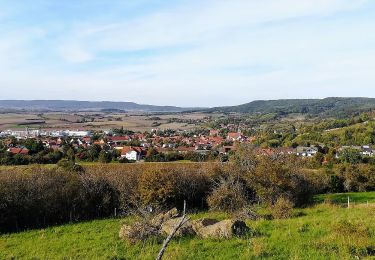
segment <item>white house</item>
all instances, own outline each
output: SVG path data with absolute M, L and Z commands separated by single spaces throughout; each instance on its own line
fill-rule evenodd
M 129 160 L 136 161 L 142 160 L 141 159 L 142 155 L 142 151 L 140 147 L 124 146 L 122 149 L 121 154 L 121 158 L 125 158 Z
M 374 150 L 368 145 L 364 145 L 366 146 L 362 146 L 362 149 L 361 154 L 365 156 L 370 156 L 370 157 L 374 156 L 375 152 L 375 150 Z
M 299 156 L 307 157 L 311 157 L 315 155 L 318 151 L 319 150 L 315 147 L 297 147 L 297 153 L 295 153 Z

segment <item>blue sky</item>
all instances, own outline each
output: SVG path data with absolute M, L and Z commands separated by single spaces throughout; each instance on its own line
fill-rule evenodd
M 375 97 L 375 1 L 365 0 L 182 0 L 158 0 L 154 1 L 138 0 L 108 1 L 86 0 L 77 1 L 73 0 L 0 0 L 0 99 L 59 99 L 131 101 L 150 104 L 186 106 L 211 106 L 240 104 L 259 99 L 300 98 L 319 98 L 331 96 L 360 96 Z

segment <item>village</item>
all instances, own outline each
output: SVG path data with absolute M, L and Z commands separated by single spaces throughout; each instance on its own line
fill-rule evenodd
M 243 135 L 241 131 L 235 132 L 228 132 L 224 137 L 219 130 L 212 129 L 202 133 L 199 132 L 175 131 L 152 129 L 148 132 L 141 133 L 131 132 L 125 134 L 122 128 L 122 131 L 108 130 L 97 132 L 82 130 L 53 130 L 31 129 L 27 128 L 24 130 L 7 130 L 0 133 L 0 138 L 6 147 L 7 152 L 12 155 L 30 155 L 30 150 L 23 143 L 27 140 L 33 140 L 42 144 L 44 149 L 55 152 L 63 152 L 66 146 L 71 147 L 75 152 L 79 150 L 86 149 L 95 146 L 106 152 L 111 152 L 119 159 L 138 162 L 144 160 L 147 154 L 153 153 L 164 154 L 178 154 L 182 155 L 191 154 L 205 155 L 209 154 L 220 155 L 228 155 L 232 153 L 236 150 L 238 144 L 245 144 L 254 145 L 254 150 L 255 154 L 265 156 L 288 155 L 294 155 L 302 157 L 313 157 L 318 153 L 327 153 L 324 145 L 319 145 L 288 147 L 279 147 L 275 148 L 267 147 L 258 147 L 254 144 L 256 137 Z M 369 145 L 363 145 L 361 146 L 340 146 L 336 148 L 335 157 L 339 158 L 342 152 L 349 149 L 356 152 L 359 156 L 372 157 L 375 155 L 375 150 Z

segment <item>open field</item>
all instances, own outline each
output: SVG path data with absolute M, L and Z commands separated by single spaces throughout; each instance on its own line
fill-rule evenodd
M 277 259 L 375 259 L 375 204 L 367 205 L 357 205 L 351 209 L 325 204 L 320 204 L 307 209 L 295 209 L 295 217 L 284 220 L 269 220 L 247 221 L 248 225 L 254 230 L 256 235 L 245 238 L 235 238 L 228 240 L 205 240 L 190 237 L 174 239 L 166 253 L 166 259 L 254 259 L 258 258 Z M 139 243 L 134 245 L 121 241 L 118 237 L 118 232 L 122 222 L 131 222 L 131 218 L 100 220 L 54 227 L 11 234 L 0 235 L 0 259 L 122 259 L 154 259 L 161 246 L 160 242 L 152 238 L 143 244 Z M 221 219 L 228 217 L 225 213 L 204 212 L 197 214 L 193 214 L 191 218 L 206 217 Z M 358 199 L 362 197 L 375 199 L 375 193 L 357 194 Z
M 313 198 L 317 202 L 324 202 L 326 199 L 339 204 L 347 203 L 348 198 L 349 196 L 350 203 L 355 204 L 367 203 L 367 202 L 371 203 L 375 203 L 375 192 L 352 192 L 348 193 L 344 193 L 326 194 L 318 195 Z
M 190 122 L 170 122 L 171 119 L 190 120 L 201 120 L 208 116 L 208 114 L 200 113 L 171 113 L 167 114 L 133 113 L 118 113 L 90 112 L 78 112 L 73 114 L 52 112 L 46 113 L 0 113 L 0 130 L 11 130 L 24 129 L 24 127 L 50 129 L 72 129 L 95 130 L 107 130 L 113 128 L 118 128 L 123 127 L 130 130 L 137 131 L 149 131 L 153 128 L 170 129 L 179 129 L 186 130 L 194 128 L 200 125 Z M 209 116 L 220 116 L 217 114 L 209 114 Z

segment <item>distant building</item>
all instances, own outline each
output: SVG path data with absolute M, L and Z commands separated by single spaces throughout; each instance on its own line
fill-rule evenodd
M 219 134 L 219 130 L 212 130 L 214 129 L 210 130 L 210 131 L 209 135 L 212 136 L 218 136 Z
M 229 132 L 227 136 L 227 140 L 230 141 L 240 141 L 245 140 L 245 135 L 244 137 L 241 133 L 237 132 Z
M 66 135 L 72 137 L 82 137 L 91 136 L 91 132 L 89 131 L 78 131 L 66 130 L 65 132 L 64 130 L 64 135 Z
M 311 157 L 315 155 L 318 151 L 318 148 L 314 147 L 304 147 L 299 146 L 296 150 L 296 154 L 299 156 L 307 157 Z
M 371 146 L 366 145 L 364 146 L 362 146 L 361 150 L 361 154 L 365 156 L 368 156 L 373 157 L 375 154 L 375 150 L 370 147 Z
M 138 161 L 142 159 L 142 157 L 143 151 L 141 147 L 125 146 L 124 146 L 121 151 L 121 158 L 126 158 L 126 159 L 134 161 Z
M 12 147 L 7 150 L 7 151 L 12 154 L 14 155 L 19 154 L 23 155 L 27 155 L 29 154 L 29 150 L 25 148 L 13 147 Z

